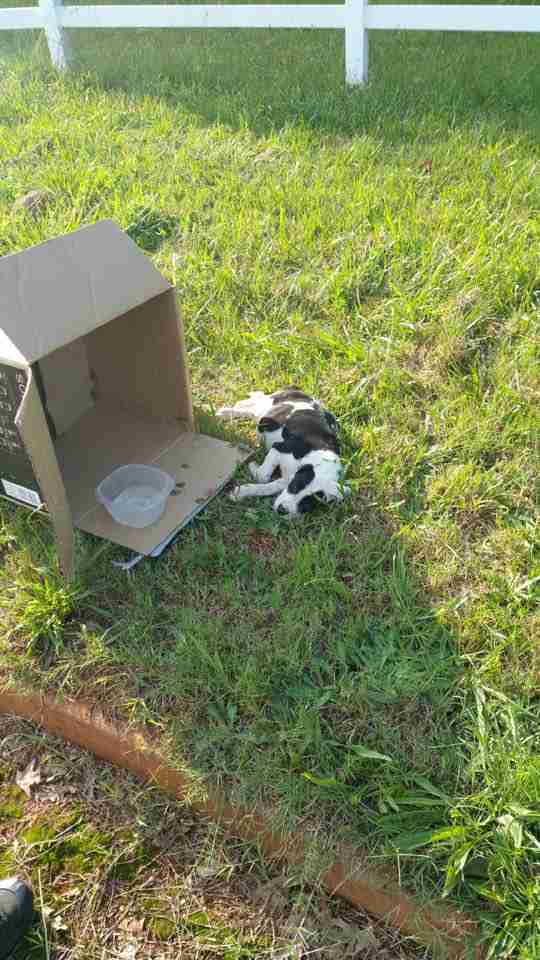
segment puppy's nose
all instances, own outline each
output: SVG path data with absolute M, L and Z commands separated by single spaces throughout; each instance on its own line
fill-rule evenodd
M 281 504 L 279 504 L 277 508 L 277 510 L 278 514 L 283 515 L 287 515 L 288 512 L 286 508 Z

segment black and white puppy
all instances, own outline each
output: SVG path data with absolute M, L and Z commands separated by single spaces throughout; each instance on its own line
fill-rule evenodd
M 339 501 L 351 491 L 341 483 L 342 472 L 337 435 L 338 425 L 333 415 L 322 407 L 319 401 L 309 396 L 296 387 L 289 387 L 270 395 L 258 391 L 231 407 L 224 407 L 217 411 L 217 417 L 232 419 L 257 419 L 257 430 L 267 449 L 267 455 L 262 465 L 250 464 L 249 468 L 256 483 L 237 486 L 230 496 L 235 501 L 249 497 L 270 496 L 278 494 L 272 508 L 279 513 L 290 517 L 309 512 L 321 500 L 325 502 Z

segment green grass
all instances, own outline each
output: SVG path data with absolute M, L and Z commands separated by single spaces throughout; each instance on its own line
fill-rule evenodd
M 298 382 L 324 399 L 341 420 L 352 497 L 347 504 L 290 527 L 276 519 L 266 502 L 240 507 L 220 497 L 160 562 L 143 564 L 129 577 L 111 568 L 112 550 L 81 536 L 79 583 L 66 595 L 58 576 L 46 521 L 3 506 L 2 653 L 5 680 L 95 699 L 122 716 L 151 725 L 193 777 L 223 784 L 235 800 L 266 806 L 281 824 L 312 826 L 320 847 L 345 838 L 369 849 L 373 861 L 393 863 L 402 881 L 423 896 L 443 892 L 482 919 L 494 956 L 532 960 L 539 955 L 540 727 L 538 712 L 540 563 L 538 513 L 540 364 L 539 307 L 540 108 L 539 39 L 533 36 L 377 35 L 371 39 L 369 89 L 344 89 L 342 38 L 336 33 L 112 31 L 75 37 L 81 73 L 62 80 L 50 73 L 43 43 L 19 36 L 1 38 L 0 137 L 0 253 L 8 253 L 102 217 L 112 216 L 135 237 L 177 287 L 187 332 L 195 401 L 204 414 L 252 389 Z M 17 198 L 33 188 L 49 188 L 55 197 L 37 220 L 11 208 Z

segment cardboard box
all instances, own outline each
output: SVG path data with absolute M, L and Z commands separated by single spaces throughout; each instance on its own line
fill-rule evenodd
M 247 452 L 231 444 L 199 434 L 195 429 L 182 325 L 173 288 L 129 237 L 113 221 L 103 221 L 0 260 L 0 492 L 10 499 L 36 508 L 45 505 L 53 525 L 64 575 L 73 574 L 73 527 L 92 533 L 143 555 L 155 555 L 228 480 Z M 140 530 L 118 525 L 95 499 L 95 487 L 112 469 L 127 463 L 155 464 L 174 476 L 179 484 L 159 522 Z

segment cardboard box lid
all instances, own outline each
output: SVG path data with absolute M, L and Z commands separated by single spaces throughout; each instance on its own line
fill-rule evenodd
M 105 220 L 26 250 L 0 258 L 0 361 L 19 367 L 26 367 L 172 287 L 143 252 L 113 221 Z

